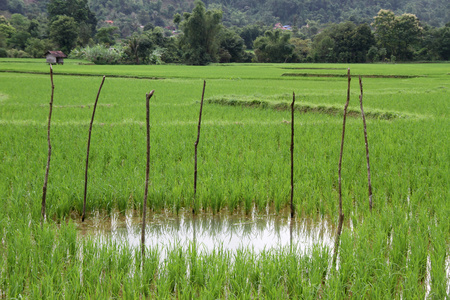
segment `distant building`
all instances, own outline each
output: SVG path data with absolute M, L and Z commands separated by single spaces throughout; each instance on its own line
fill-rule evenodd
M 45 55 L 46 57 L 46 62 L 50 64 L 63 64 L 64 62 L 64 58 L 68 57 L 61 51 L 47 51 Z
M 292 29 L 293 28 L 289 25 L 283 25 L 280 23 L 276 23 L 274 26 L 273 30 L 274 28 L 274 30 L 278 29 L 291 31 Z

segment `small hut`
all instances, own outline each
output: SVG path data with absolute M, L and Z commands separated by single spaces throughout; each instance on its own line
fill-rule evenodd
M 46 62 L 50 64 L 63 64 L 64 62 L 64 58 L 68 57 L 61 51 L 47 51 L 45 55 L 46 57 Z

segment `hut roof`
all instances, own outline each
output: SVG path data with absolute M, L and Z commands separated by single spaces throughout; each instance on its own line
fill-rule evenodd
M 46 55 L 49 54 L 57 58 L 65 58 L 68 56 L 66 55 L 61 51 L 47 51 Z

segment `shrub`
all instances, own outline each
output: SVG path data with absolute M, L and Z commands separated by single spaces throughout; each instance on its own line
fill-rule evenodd
M 8 55 L 7 51 L 5 50 L 7 49 L 1 48 L 0 49 L 0 57 L 7 57 Z
M 69 56 L 71 58 L 85 59 L 90 61 L 96 64 L 118 64 L 122 63 L 124 53 L 122 45 L 118 44 L 120 45 L 115 45 L 110 47 L 103 45 L 96 45 L 92 47 L 88 46 L 84 48 L 79 48 L 72 50 Z
M 31 58 L 31 55 L 30 55 L 26 52 L 22 50 L 12 49 L 8 50 L 7 51 L 7 57 L 14 58 Z

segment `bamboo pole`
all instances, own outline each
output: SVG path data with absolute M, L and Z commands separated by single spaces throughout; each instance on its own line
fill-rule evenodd
M 143 213 L 142 221 L 141 242 L 141 247 L 142 267 L 143 267 L 145 255 L 145 237 L 146 215 L 147 202 L 148 192 L 149 177 L 150 161 L 150 124 L 149 119 L 150 121 L 149 104 L 150 99 L 153 95 L 154 91 L 153 89 L 151 92 L 146 94 L 146 119 L 147 139 L 147 143 L 146 160 L 147 158 L 146 167 L 146 171 L 145 190 L 144 194 Z
M 52 113 L 54 94 L 54 90 L 53 73 L 52 66 L 50 63 L 50 69 L 51 91 L 51 97 L 49 105 L 48 127 L 47 130 L 48 152 L 47 162 L 45 175 L 43 189 L 42 201 L 41 210 L 41 226 L 43 226 L 43 224 L 46 218 L 46 198 L 47 190 L 48 178 L 51 156 L 51 149 L 52 151 L 50 138 L 51 120 Z
M 341 142 L 340 153 L 339 164 L 338 168 L 339 180 L 339 221 L 336 236 L 334 248 L 333 261 L 333 266 L 335 265 L 337 257 L 340 237 L 342 230 L 344 215 L 342 211 L 342 194 L 341 177 L 343 149 L 344 145 L 345 131 L 346 120 L 347 110 L 349 104 L 350 96 L 350 85 L 351 79 L 350 72 L 350 68 L 348 68 L 348 83 L 347 98 L 344 109 L 343 122 L 343 126 Z
M 294 111 L 295 97 L 295 93 L 293 93 L 293 100 L 291 106 L 291 143 L 290 147 L 291 159 L 291 197 L 290 201 L 291 215 L 291 219 L 293 218 L 295 213 L 293 201 L 294 189 Z
M 369 204 L 370 212 L 372 212 L 372 194 L 371 175 L 370 170 L 369 153 L 368 142 L 367 133 L 367 129 L 365 116 L 363 108 L 363 101 L 362 103 L 363 97 L 363 90 L 362 79 L 360 75 L 359 77 L 360 91 L 360 98 L 359 96 L 360 102 L 361 113 L 362 117 L 364 130 L 365 145 L 366 153 L 367 166 L 368 178 L 368 184 Z
M 88 171 L 89 157 L 90 149 L 91 135 L 93 124 L 94 119 L 97 105 L 100 93 L 105 80 L 105 76 L 104 75 L 98 91 L 97 96 L 95 101 L 92 115 L 90 124 L 88 137 L 87 150 L 86 160 L 85 171 L 85 177 L 84 194 L 83 209 L 82 218 L 82 222 L 84 222 L 86 213 L 86 205 L 87 189 Z
M 193 206 L 193 210 L 192 211 L 194 215 L 195 213 L 195 201 L 197 189 L 197 172 L 198 174 L 197 165 L 197 160 L 198 146 L 200 135 L 201 125 L 201 121 L 203 104 L 205 89 L 206 85 L 206 81 L 204 81 L 201 101 L 200 108 L 198 126 L 198 131 L 197 138 L 195 142 L 195 152 L 194 171 L 194 189 Z

